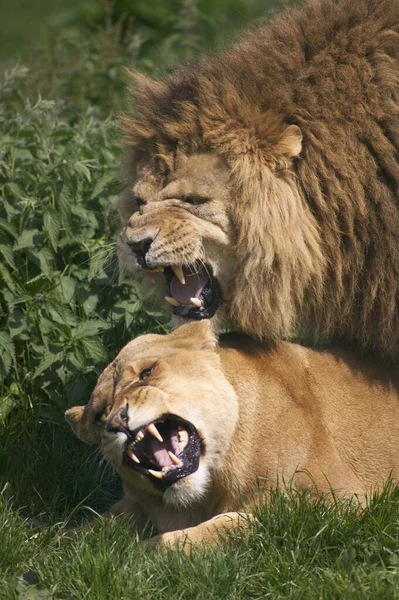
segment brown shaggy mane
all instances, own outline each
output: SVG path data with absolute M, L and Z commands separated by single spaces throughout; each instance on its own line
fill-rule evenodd
M 222 156 L 229 166 L 239 194 L 233 208 L 242 262 L 231 309 L 236 315 L 237 328 L 256 336 L 287 337 L 298 327 L 313 339 L 325 340 L 335 335 L 357 340 L 363 345 L 376 348 L 386 356 L 397 357 L 399 350 L 399 216 L 398 204 L 399 166 L 399 0 L 310 0 L 300 9 L 287 9 L 276 15 L 267 27 L 257 28 L 236 45 L 219 56 L 180 68 L 157 82 L 138 75 L 134 101 L 135 115 L 124 118 L 123 128 L 127 145 L 136 156 L 167 156 L 179 146 L 189 152 L 212 151 Z M 269 204 L 275 189 L 294 189 L 292 203 L 299 202 L 294 218 L 288 211 L 264 233 L 248 214 L 278 215 L 277 190 L 274 208 Z M 281 142 L 281 134 L 291 124 L 299 127 L 303 136 L 301 156 L 290 156 Z M 293 237 L 301 215 L 310 224 L 295 248 L 289 246 L 290 234 L 282 236 L 282 223 L 289 220 Z M 267 258 L 263 241 L 266 234 L 275 244 L 274 256 Z M 265 286 L 273 287 L 268 304 L 256 291 Z M 261 172 L 265 164 L 273 174 L 273 184 Z M 250 260 L 253 268 L 250 277 L 244 265 Z

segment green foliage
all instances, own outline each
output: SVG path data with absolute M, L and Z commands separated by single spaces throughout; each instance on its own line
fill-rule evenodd
M 330 502 L 321 496 L 317 501 L 306 493 L 273 491 L 269 502 L 260 506 L 249 531 L 228 535 L 228 543 L 222 543 L 217 551 L 196 547 L 191 558 L 174 551 L 163 554 L 146 551 L 130 530 L 125 518 L 99 519 L 87 528 L 68 532 L 64 522 L 47 527 L 22 518 L 12 507 L 6 490 L 0 503 L 0 522 L 5 523 L 5 545 L 14 532 L 14 547 L 0 545 L 0 598 L 17 598 L 17 593 L 47 594 L 46 598 L 69 599 L 91 598 L 121 600 L 127 598 L 158 599 L 192 598 L 204 600 L 284 599 L 353 599 L 368 598 L 385 600 L 399 598 L 399 564 L 398 560 L 399 518 L 398 488 L 388 483 L 382 496 L 371 498 L 368 507 L 362 510 L 352 501 Z
M 33 103 L 20 92 L 28 75 L 25 69 L 16 68 L 5 74 L 0 90 L 2 101 L 0 107 L 0 255 L 0 377 L 3 382 L 0 416 L 3 421 L 14 404 L 41 406 L 40 415 L 59 419 L 67 405 L 87 399 L 90 387 L 102 368 L 132 335 L 159 326 L 157 319 L 145 306 L 138 284 L 131 280 L 124 281 L 118 270 L 113 239 L 121 224 L 109 208 L 119 186 L 115 179 L 121 154 L 113 141 L 113 124 L 111 118 L 101 120 L 90 106 L 78 111 L 61 102 L 38 99 Z

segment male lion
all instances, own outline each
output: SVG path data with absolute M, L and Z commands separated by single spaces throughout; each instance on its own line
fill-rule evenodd
M 124 118 L 128 185 L 118 204 L 127 221 L 119 243 L 122 262 L 133 273 L 143 268 L 155 274 L 157 291 L 167 296 L 178 322 L 214 317 L 229 322 L 233 328 L 259 338 L 276 340 L 289 337 L 295 329 L 309 340 L 325 340 L 335 337 L 350 339 L 395 359 L 399 351 L 399 212 L 398 208 L 399 84 L 399 1 L 393 0 L 309 0 L 302 9 L 283 10 L 266 28 L 260 28 L 222 55 L 182 67 L 173 74 L 154 81 L 138 76 L 134 116 Z
M 68 409 L 66 417 L 77 435 L 86 442 L 100 444 L 105 457 L 115 465 L 123 480 L 125 497 L 110 509 L 113 514 L 131 514 L 139 531 L 149 520 L 162 535 L 154 540 L 165 544 L 187 537 L 193 542 L 216 540 L 218 528 L 247 523 L 241 510 L 250 508 L 259 497 L 259 488 L 266 494 L 270 486 L 291 481 L 294 488 L 308 488 L 327 493 L 333 489 L 338 495 L 355 494 L 363 503 L 367 491 L 379 489 L 388 477 L 399 479 L 399 408 L 398 377 L 343 350 L 317 351 L 284 342 L 268 347 L 245 337 L 228 335 L 218 346 L 210 330 L 209 321 L 185 324 L 169 335 L 145 335 L 129 343 L 101 376 L 88 405 Z

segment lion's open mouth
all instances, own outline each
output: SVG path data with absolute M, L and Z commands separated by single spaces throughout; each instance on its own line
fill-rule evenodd
M 194 425 L 174 415 L 166 415 L 134 431 L 129 433 L 124 456 L 125 463 L 139 472 L 149 477 L 158 488 L 164 490 L 177 481 L 195 472 L 198 468 L 203 447 L 201 440 Z
M 179 267 L 174 266 L 165 268 L 164 272 L 169 289 L 169 295 L 166 299 L 172 306 L 172 310 L 173 314 L 185 319 L 199 320 L 211 318 L 216 312 L 221 302 L 221 294 L 219 285 L 209 266 L 199 266 L 195 264 L 187 266 Z

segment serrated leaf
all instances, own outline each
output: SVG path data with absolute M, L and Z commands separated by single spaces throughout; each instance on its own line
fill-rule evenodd
M 94 199 L 101 194 L 101 193 L 109 183 L 115 181 L 115 176 L 113 173 L 109 173 L 105 175 L 96 183 L 96 184 L 93 190 L 91 198 Z
M 43 219 L 44 230 L 45 230 L 49 238 L 51 244 L 55 252 L 57 249 L 57 241 L 59 233 L 60 227 L 60 221 L 56 214 L 48 211 L 44 214 Z
M 37 378 L 37 377 L 43 373 L 55 363 L 60 361 L 63 359 L 64 353 L 62 352 L 55 353 L 51 351 L 47 350 L 43 353 L 42 359 L 37 367 L 34 372 L 33 379 Z
M 90 281 L 96 277 L 99 273 L 103 272 L 105 266 L 108 260 L 109 253 L 103 249 L 101 249 L 90 257 L 88 279 Z
M 15 226 L 4 219 L 0 219 L 0 229 L 1 229 L 7 233 L 12 237 L 16 240 L 18 236 L 18 232 Z
M 15 361 L 15 347 L 10 335 L 4 331 L 0 331 L 0 354 L 3 363 L 4 375 L 7 375 L 11 367 L 11 363 Z
M 69 276 L 62 276 L 60 280 L 60 286 L 64 301 L 69 304 L 71 303 L 73 299 L 75 294 L 76 284 L 77 283 L 75 279 Z
M 52 272 L 52 268 L 53 254 L 49 248 L 44 247 L 39 250 L 34 249 L 30 248 L 26 250 L 27 255 L 38 265 L 44 274 L 48 277 L 50 277 Z
M 96 320 L 89 320 L 79 323 L 73 332 L 73 337 L 76 341 L 87 337 L 91 337 L 97 335 L 101 332 L 107 329 L 110 325 L 102 321 Z
M 38 230 L 25 229 L 18 237 L 14 246 L 14 250 L 29 248 L 33 248 L 37 247 L 43 237 Z
M 88 168 L 84 162 L 80 161 L 79 163 L 79 161 L 75 163 L 75 167 L 77 171 L 84 175 L 88 182 L 92 181 L 91 180 L 91 174 Z
M 15 406 L 15 402 L 13 400 L 10 396 L 7 396 L 0 398 L 0 424 L 4 423 L 4 422 L 8 415 Z M 0 365 L 0 371 L 2 370 Z
M 107 354 L 102 344 L 98 339 L 91 338 L 89 339 L 82 339 L 82 344 L 88 357 L 92 359 L 97 362 L 103 361 L 107 360 Z
M 4 265 L 0 263 L 0 283 L 2 279 L 3 281 L 6 285 L 10 291 L 14 292 L 16 291 L 16 287 L 8 270 Z
M 5 260 L 11 268 L 16 269 L 13 252 L 11 247 L 4 244 L 0 244 L 0 252 L 4 258 Z

